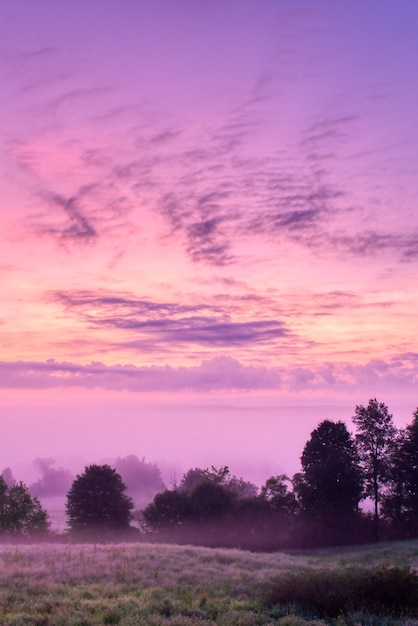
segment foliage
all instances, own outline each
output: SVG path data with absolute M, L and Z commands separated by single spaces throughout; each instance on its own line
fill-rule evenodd
M 272 510 L 267 502 L 258 497 L 255 485 L 231 475 L 227 466 L 217 469 L 213 465 L 211 469 L 194 468 L 185 473 L 178 487 L 156 495 L 152 503 L 144 509 L 143 515 L 147 528 L 152 531 L 162 533 L 165 540 L 192 543 L 200 545 L 237 546 L 245 545 L 253 547 L 260 545 L 272 547 L 271 538 L 259 535 L 261 531 L 271 530 L 271 520 L 267 519 Z
M 292 606 L 298 611 L 318 617 L 334 618 L 341 615 L 361 611 L 375 614 L 404 615 L 417 613 L 418 607 L 418 576 L 407 567 L 389 567 L 384 565 L 373 568 L 355 568 L 335 570 L 307 570 L 300 572 L 294 572 L 278 578 L 267 586 L 263 595 L 263 601 L 268 606 L 281 605 Z
M 188 470 L 183 476 L 180 482 L 178 489 L 185 492 L 190 493 L 200 483 L 208 477 L 205 469 L 195 467 Z
M 47 531 L 49 526 L 47 513 L 42 507 L 38 499 L 31 496 L 26 486 L 21 482 L 8 487 L 3 477 L 0 477 L 0 531 L 2 534 L 21 535 L 25 536 Z
M 269 477 L 266 482 L 262 487 L 260 493 L 260 498 L 269 503 L 270 509 L 277 513 L 290 517 L 292 517 L 296 514 L 297 508 L 297 503 L 294 493 L 290 492 L 288 486 L 289 479 L 287 475 L 283 474 Z
M 418 409 L 414 412 L 412 423 L 399 433 L 392 451 L 390 464 L 391 472 L 391 480 L 387 491 L 382 497 L 382 512 L 385 519 L 390 521 L 392 528 L 392 535 L 406 537 L 414 537 L 418 535 Z
M 174 529 L 183 523 L 189 517 L 190 511 L 190 505 L 188 495 L 182 491 L 178 490 L 165 490 L 155 496 L 153 502 L 148 505 L 143 511 L 143 515 L 146 522 L 150 527 L 157 531 L 168 530 Z
M 108 465 L 91 465 L 86 467 L 84 473 L 76 477 L 67 495 L 66 509 L 68 517 L 68 522 L 71 532 L 88 534 L 93 533 L 108 533 L 114 531 L 125 531 L 129 529 L 129 523 L 133 506 L 132 500 L 125 493 L 126 488 L 119 474 Z
M 223 466 L 219 468 L 212 466 L 210 469 L 194 468 L 187 471 L 183 476 L 178 488 L 183 491 L 190 493 L 201 483 L 206 482 L 220 485 L 226 488 L 238 498 L 248 498 L 255 497 L 258 492 L 257 488 L 253 483 L 246 481 L 241 477 L 231 476 L 228 466 Z
M 196 520 L 220 519 L 226 515 L 232 510 L 236 498 L 232 491 L 218 482 L 213 482 L 207 479 L 196 486 L 190 495 L 190 510 L 192 518 Z
M 301 460 L 303 472 L 295 477 L 294 484 L 300 507 L 300 522 L 296 528 L 296 534 L 310 536 L 312 545 L 322 544 L 328 545 L 351 540 L 351 533 L 358 515 L 358 507 L 362 492 L 362 479 L 356 446 L 344 423 L 325 420 L 314 430 L 304 448 Z
M 387 406 L 383 403 L 378 403 L 376 399 L 371 399 L 367 407 L 357 404 L 353 421 L 357 428 L 356 440 L 358 448 L 365 481 L 365 495 L 370 497 L 374 503 L 375 535 L 376 541 L 379 536 L 379 508 L 383 487 L 390 479 L 390 463 L 397 432 Z

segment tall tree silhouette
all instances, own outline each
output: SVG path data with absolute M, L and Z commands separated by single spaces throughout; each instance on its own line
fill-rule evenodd
M 418 536 L 418 407 L 413 415 L 413 422 L 400 431 L 393 449 L 391 464 L 391 478 L 388 491 L 383 496 L 381 509 L 384 517 L 391 522 L 394 536 L 410 538 Z
M 325 420 L 317 428 L 312 431 L 311 436 L 304 448 L 301 459 L 303 471 L 302 484 L 299 488 L 303 510 L 316 517 L 324 519 L 330 517 L 337 518 L 357 511 L 362 491 L 362 479 L 358 455 L 355 444 L 344 423 Z
M 370 399 L 368 406 L 357 405 L 353 421 L 357 428 L 356 439 L 365 481 L 365 495 L 370 497 L 374 504 L 374 516 L 375 540 L 379 540 L 379 510 L 383 487 L 390 480 L 391 455 L 396 439 L 397 430 L 393 423 L 393 418 L 385 404 L 379 402 L 375 399 Z

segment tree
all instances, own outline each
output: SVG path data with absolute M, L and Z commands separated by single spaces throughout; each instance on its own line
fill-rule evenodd
M 33 463 L 35 467 L 39 470 L 42 476 L 38 481 L 30 485 L 29 490 L 31 494 L 37 497 L 46 497 L 64 495 L 68 490 L 71 485 L 73 478 L 71 472 L 63 468 L 55 468 L 55 460 L 51 458 L 36 458 Z
M 47 512 L 43 509 L 38 499 L 31 496 L 25 484 L 21 482 L 8 486 L 3 477 L 0 477 L 0 532 L 7 534 L 30 535 L 36 533 L 48 531 L 49 525 Z
M 359 452 L 364 478 L 365 495 L 371 498 L 374 504 L 374 516 L 375 540 L 379 540 L 379 506 L 384 485 L 390 480 L 391 457 L 397 434 L 397 430 L 393 424 L 393 417 L 389 413 L 388 408 L 384 403 L 380 403 L 375 399 L 371 399 L 367 407 L 360 405 L 356 406 L 353 422 L 357 428 L 356 440 Z
M 115 462 L 115 469 L 120 475 L 127 488 L 127 493 L 137 501 L 146 504 L 153 498 L 155 494 L 165 489 L 165 485 L 162 479 L 160 470 L 157 465 L 146 461 L 144 457 L 140 459 L 135 455 L 127 455 L 129 456 L 117 458 Z
M 179 490 L 185 492 L 189 493 L 199 484 L 204 481 L 207 477 L 207 470 L 195 467 L 188 470 L 183 476 L 180 482 L 179 486 Z
M 299 529 L 300 533 L 310 534 L 314 543 L 338 543 L 347 539 L 359 512 L 359 503 L 362 493 L 362 478 L 357 450 L 353 439 L 343 422 L 333 422 L 326 419 L 314 430 L 304 448 L 301 459 L 303 472 L 295 477 L 294 488 L 299 500 L 301 521 L 303 525 L 303 531 Z
M 390 464 L 391 472 L 389 487 L 382 497 L 381 508 L 383 515 L 392 524 L 392 533 L 396 536 L 410 538 L 418 536 L 418 407 L 413 415 L 413 422 L 399 432 L 392 450 L 392 455 Z
M 15 479 L 13 475 L 12 471 L 10 467 L 6 467 L 3 471 L 1 475 L 5 482 L 8 487 L 11 487 L 15 485 L 17 481 Z
M 289 479 L 287 475 L 283 474 L 275 476 L 271 476 L 261 488 L 260 497 L 269 503 L 270 507 L 273 511 L 289 518 L 295 515 L 297 505 L 295 495 L 288 488 Z
M 132 510 L 134 505 L 130 497 L 125 494 L 126 487 L 118 473 L 108 465 L 94 465 L 86 466 L 84 473 L 76 477 L 67 495 L 66 511 L 69 519 L 68 523 L 71 531 L 75 533 L 94 534 L 128 530 Z
M 194 468 L 187 471 L 182 478 L 179 487 L 180 490 L 190 493 L 200 484 L 209 482 L 213 484 L 221 485 L 233 493 L 239 499 L 243 499 L 255 497 L 258 491 L 256 485 L 248 481 L 246 481 L 241 477 L 231 476 L 228 466 L 223 466 L 218 469 L 213 466 L 209 469 Z
M 231 511 L 236 500 L 235 494 L 227 487 L 220 482 L 216 482 L 212 480 L 206 479 L 195 487 L 190 495 L 190 501 L 191 515 L 195 520 L 206 521 L 220 520 Z
M 146 522 L 153 530 L 162 531 L 175 529 L 182 525 L 190 516 L 190 506 L 188 494 L 178 489 L 166 490 L 157 494 L 154 498 L 153 502 L 148 505 L 143 511 L 143 515 Z

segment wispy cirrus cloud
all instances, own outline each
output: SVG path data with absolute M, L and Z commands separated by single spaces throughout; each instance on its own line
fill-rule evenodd
M 88 186 L 80 189 L 76 195 L 69 197 L 65 197 L 59 194 L 53 193 L 45 194 L 45 200 L 53 207 L 62 209 L 65 219 L 60 225 L 44 223 L 40 220 L 36 225 L 36 230 L 42 234 L 57 237 L 64 240 L 83 241 L 88 243 L 97 238 L 98 234 L 93 222 L 93 219 L 88 217 L 83 210 L 83 201 L 91 190 Z
M 388 251 L 396 254 L 402 261 L 413 261 L 418 255 L 418 229 L 416 232 L 384 233 L 371 230 L 370 230 L 350 236 L 337 234 L 332 238 L 332 242 L 340 249 L 348 252 L 356 256 L 367 256 L 372 257 Z

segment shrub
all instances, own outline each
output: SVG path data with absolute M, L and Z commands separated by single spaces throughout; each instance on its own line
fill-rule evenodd
M 418 607 L 418 576 L 407 567 L 394 567 L 380 566 L 372 569 L 356 568 L 333 570 L 308 570 L 291 573 L 276 579 L 267 585 L 262 592 L 262 601 L 267 606 L 282 605 L 312 616 L 334 618 L 340 615 L 360 611 L 365 611 L 376 614 L 391 615 L 416 614 Z

